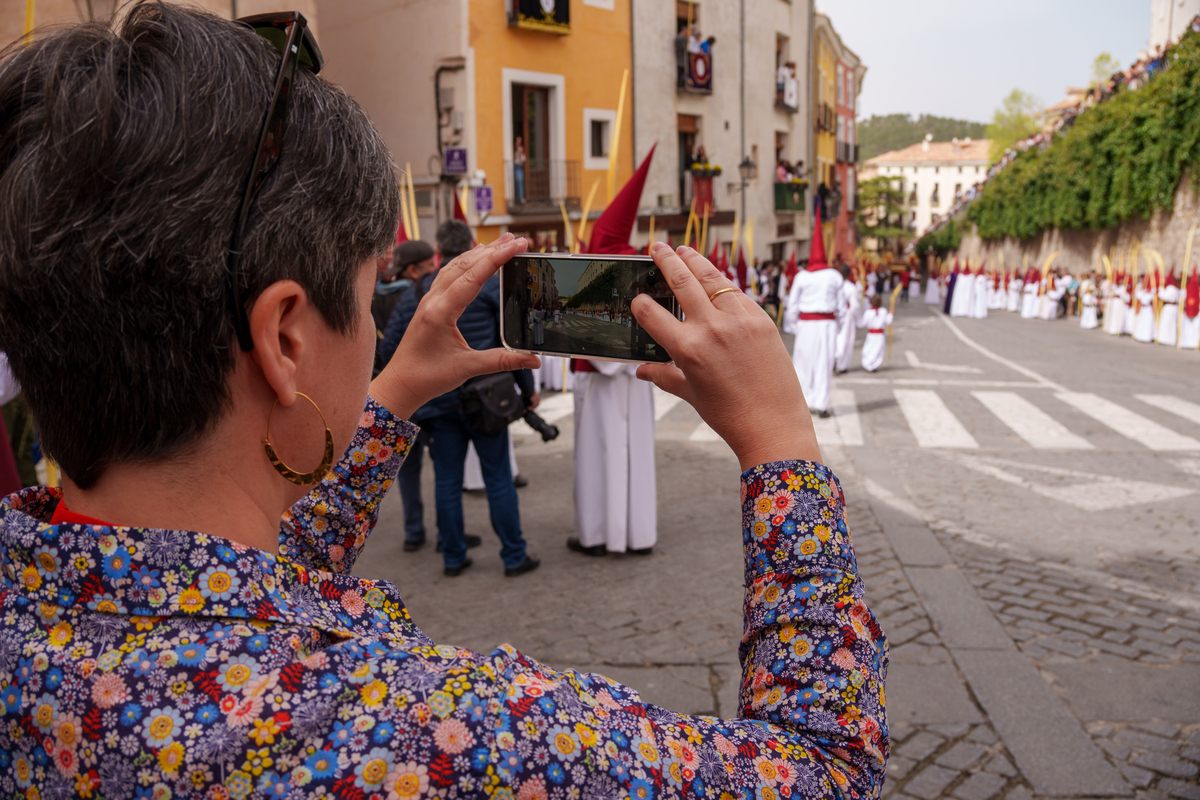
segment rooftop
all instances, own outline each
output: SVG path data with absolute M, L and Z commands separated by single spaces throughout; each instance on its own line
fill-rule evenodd
M 986 139 L 955 142 L 922 142 L 903 149 L 884 153 L 866 162 L 867 166 L 879 166 L 925 164 L 988 163 L 991 141 Z

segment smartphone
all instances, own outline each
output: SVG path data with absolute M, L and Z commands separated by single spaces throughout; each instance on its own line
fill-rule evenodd
M 578 358 L 634 362 L 669 362 L 672 358 L 634 319 L 629 308 L 633 297 L 646 293 L 675 316 L 682 318 L 677 302 L 661 272 L 650 256 L 586 256 L 567 254 L 517 254 L 500 270 L 501 336 L 504 346 L 513 351 Z

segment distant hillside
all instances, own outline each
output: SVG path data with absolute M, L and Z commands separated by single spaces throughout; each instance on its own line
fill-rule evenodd
M 986 124 L 927 115 L 921 115 L 915 119 L 905 114 L 893 114 L 882 116 L 874 116 L 858 124 L 858 141 L 860 145 L 859 161 L 864 162 L 883 153 L 904 148 L 921 142 L 927 134 L 933 134 L 933 141 L 949 141 L 955 138 L 983 139 L 986 135 Z

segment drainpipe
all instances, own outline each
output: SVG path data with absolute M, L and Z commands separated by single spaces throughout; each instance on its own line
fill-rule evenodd
M 444 150 L 441 133 L 440 79 L 443 72 L 456 72 L 465 69 L 465 64 L 439 66 L 435 72 L 435 118 L 437 145 L 439 162 L 439 170 L 444 169 Z M 440 225 L 440 203 L 444 196 L 439 190 L 439 202 L 434 205 L 435 213 L 435 220 Z M 442 183 L 448 183 L 447 176 L 441 175 Z
M 638 156 L 636 148 L 636 122 L 637 118 L 636 111 L 636 29 L 635 8 L 636 0 L 630 0 L 630 46 L 631 50 L 630 71 L 630 89 L 631 153 L 633 170 L 638 166 Z
M 745 41 L 745 0 L 740 0 L 739 24 L 740 29 L 740 131 L 741 149 L 744 161 L 747 157 L 746 142 L 746 114 L 745 91 L 745 60 L 746 56 Z M 742 224 L 745 225 L 747 218 L 747 204 L 746 200 L 747 182 L 743 180 L 741 195 L 741 216 Z

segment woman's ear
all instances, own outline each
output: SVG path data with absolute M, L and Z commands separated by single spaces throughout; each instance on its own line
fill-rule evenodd
M 294 280 L 281 280 L 270 285 L 257 297 L 249 314 L 250 329 L 254 345 L 250 354 L 283 407 L 289 406 L 294 402 L 296 389 L 295 376 L 306 345 L 306 322 L 312 311 L 305 290 Z

